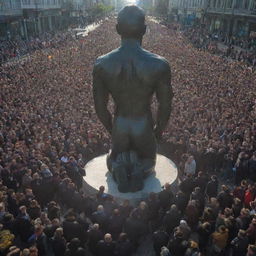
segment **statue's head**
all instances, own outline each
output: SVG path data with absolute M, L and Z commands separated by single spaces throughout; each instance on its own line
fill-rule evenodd
M 146 29 L 145 20 L 145 14 L 142 9 L 136 6 L 132 5 L 131 6 L 127 6 L 122 9 L 119 13 L 117 19 L 117 23 L 116 27 L 118 34 L 120 34 L 122 38 L 132 38 L 141 39 L 145 33 Z

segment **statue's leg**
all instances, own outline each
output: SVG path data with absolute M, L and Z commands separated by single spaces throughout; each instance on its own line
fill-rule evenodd
M 144 132 L 140 134 L 134 133 L 136 134 L 132 134 L 132 147 L 135 152 L 136 152 L 138 159 L 133 168 L 133 171 L 131 177 L 131 189 L 134 191 L 141 190 L 143 186 L 143 180 L 144 176 L 154 170 L 155 163 L 156 157 L 156 140 L 154 135 L 151 129 L 149 128 L 142 131 Z
M 133 134 L 132 137 L 132 146 L 137 153 L 139 158 L 142 159 L 151 159 L 155 160 L 156 158 L 156 152 L 157 146 L 155 137 L 153 132 L 152 129 L 149 128 L 145 130 L 144 133 L 138 134 Z
M 116 119 L 113 125 L 112 134 L 112 150 L 110 155 L 110 159 L 115 160 L 120 153 L 127 152 L 130 150 L 130 141 L 129 136 L 128 125 L 124 120 L 120 118 L 116 118 Z
M 130 186 L 128 179 L 127 167 L 129 164 L 129 159 L 128 154 L 130 142 L 129 144 L 129 138 L 128 133 L 126 133 L 124 129 L 120 129 L 120 128 L 116 123 L 113 127 L 112 136 L 112 150 L 109 157 L 108 162 L 108 166 L 113 175 L 116 182 L 117 182 L 119 191 L 122 192 L 128 192 L 129 190 L 129 184 Z

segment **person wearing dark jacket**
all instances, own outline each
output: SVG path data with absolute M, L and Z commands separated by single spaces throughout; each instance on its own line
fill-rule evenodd
M 82 226 L 77 220 L 74 214 L 72 213 L 70 213 L 63 222 L 63 226 L 64 236 L 67 241 L 71 241 L 74 238 L 79 238 L 80 241 L 84 239 L 84 233 L 82 227 Z
M 203 222 L 205 223 L 200 224 L 197 231 L 198 235 L 199 245 L 199 247 L 202 252 L 206 252 L 206 249 L 209 242 L 210 236 L 212 232 L 211 228 L 211 224 L 208 222 Z
M 152 192 L 149 195 L 148 200 L 146 202 L 148 206 L 148 211 L 149 215 L 148 217 L 150 222 L 153 223 L 158 219 L 158 215 L 160 207 L 160 200 L 158 198 L 156 193 Z M 173 199 L 172 200 L 173 202 Z
M 22 242 L 27 242 L 28 238 L 32 235 L 33 231 L 32 230 L 33 227 L 30 221 L 29 215 L 28 215 L 26 211 L 26 207 L 25 206 L 21 206 L 20 208 L 20 212 L 15 221 L 14 226 L 15 229 L 18 235 L 19 235 Z
M 193 179 L 192 175 L 188 174 L 183 181 L 182 180 L 179 186 L 180 190 L 186 194 L 189 195 L 191 194 L 195 186 L 195 183 Z
M 157 256 L 160 255 L 161 249 L 163 246 L 167 246 L 169 239 L 169 235 L 164 231 L 164 227 L 161 227 L 161 228 L 153 233 L 153 238 L 152 236 L 153 242 L 153 244 L 154 250 Z
M 28 239 L 28 241 L 30 245 L 36 245 L 36 246 L 38 250 L 38 256 L 45 256 L 49 254 L 49 250 L 48 245 L 47 238 L 44 232 L 43 228 L 44 227 L 39 224 L 40 225 L 36 225 L 35 228 L 34 234 Z
M 245 231 L 240 229 L 238 233 L 237 237 L 236 237 L 231 241 L 232 251 L 232 256 L 240 256 L 245 255 L 249 244 L 249 240 L 247 236 Z
M 168 211 L 166 213 L 163 219 L 163 224 L 165 228 L 167 233 L 170 235 L 173 231 L 173 229 L 179 225 L 181 218 L 181 214 L 176 205 L 173 204 L 171 207 L 172 208 Z
M 119 210 L 117 209 L 116 208 L 113 212 L 112 216 L 110 216 L 107 227 L 108 226 L 107 230 L 112 234 L 114 240 L 116 240 L 121 232 L 123 227 L 123 224 L 124 220 L 120 214 Z
M 64 237 L 63 236 L 63 229 L 61 228 L 57 228 L 53 237 L 51 240 L 51 244 L 52 250 L 54 254 L 54 256 L 63 256 L 65 252 L 66 248 L 66 241 Z
M 96 255 L 97 251 L 97 245 L 99 241 L 103 238 L 103 234 L 99 229 L 99 224 L 95 223 L 92 227 L 87 233 L 88 243 L 89 250 L 95 255 Z
M 212 175 L 211 178 L 211 180 L 207 183 L 206 188 L 206 192 L 205 192 L 208 197 L 208 198 L 215 197 L 217 196 L 218 188 L 218 181 L 216 176 L 214 175 Z
M 224 210 L 226 208 L 232 208 L 233 201 L 233 197 L 230 193 L 230 191 L 228 187 L 224 185 L 222 185 L 222 191 L 218 194 L 217 199 L 220 205 L 221 210 Z
M 30 203 L 30 205 L 27 210 L 28 213 L 31 219 L 34 220 L 38 218 L 40 218 L 41 214 L 41 209 L 37 201 L 36 200 L 32 200 Z
M 174 234 L 173 238 L 170 239 L 168 243 L 167 247 L 169 250 L 172 256 L 184 256 L 185 253 L 188 247 L 188 241 L 185 240 L 184 241 L 182 232 L 178 231 L 177 230 Z
M 102 230 L 106 230 L 108 220 L 108 216 L 106 214 L 103 206 L 101 205 L 100 204 L 97 208 L 97 211 L 96 211 L 92 213 L 92 217 L 91 218 L 93 223 L 97 223 L 101 226 L 100 227 Z
M 201 171 L 200 171 L 194 181 L 195 185 L 195 187 L 200 187 L 202 193 L 206 192 L 205 191 L 205 190 L 208 180 L 207 176 Z
M 175 197 L 175 203 L 178 208 L 182 214 L 183 213 L 184 213 L 185 210 L 189 200 L 189 196 L 184 193 L 185 192 L 179 191 L 178 192 Z
M 205 198 L 203 192 L 202 192 L 200 187 L 195 187 L 194 191 L 192 192 L 190 200 L 195 200 L 201 214 L 203 211 L 205 202 Z
M 81 254 L 81 250 L 83 253 L 83 249 L 80 245 L 81 243 L 79 239 L 77 238 L 73 238 L 68 244 L 64 256 L 79 256 L 84 254 Z
M 111 234 L 107 233 L 104 237 L 104 240 L 100 240 L 97 244 L 97 255 L 100 256 L 112 256 L 114 255 L 116 243 L 112 240 L 112 238 Z
M 132 255 L 133 251 L 134 251 L 134 247 L 133 245 L 129 240 L 126 234 L 127 233 L 121 233 L 118 240 L 116 244 L 115 251 L 115 256 L 128 256 Z
M 167 182 L 164 186 L 164 189 L 160 192 L 158 196 L 159 198 L 160 205 L 165 211 L 173 204 L 174 200 L 174 196 L 171 190 L 171 185 L 168 183 Z

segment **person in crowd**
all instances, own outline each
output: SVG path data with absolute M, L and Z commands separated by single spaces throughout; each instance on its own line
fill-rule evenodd
M 246 234 L 246 231 L 240 229 L 238 233 L 237 237 L 236 237 L 231 241 L 231 245 L 232 255 L 235 256 L 241 255 L 245 255 L 249 244 L 249 240 Z
M 174 231 L 172 230 L 180 224 L 181 217 L 181 214 L 176 205 L 174 204 L 173 204 L 170 209 L 171 210 L 167 211 L 163 219 L 163 223 L 166 231 L 169 235 Z
M 226 208 L 231 208 L 233 203 L 233 197 L 230 192 L 230 190 L 226 185 L 222 185 L 222 189 L 220 193 L 218 194 L 217 198 L 221 209 L 224 210 Z
M 206 188 L 206 194 L 208 197 L 209 198 L 213 197 L 217 197 L 218 189 L 218 180 L 216 176 L 217 175 L 212 175 L 210 181 L 207 183 Z
M 63 229 L 61 228 L 57 228 L 55 231 L 53 238 L 51 240 L 51 244 L 52 250 L 55 256 L 60 256 L 64 255 L 66 248 L 66 241 L 63 235 Z
M 111 234 L 107 233 L 104 236 L 104 240 L 100 240 L 97 244 L 97 255 L 99 256 L 103 255 L 110 256 L 114 255 L 116 244 L 112 239 L 112 238 Z
M 161 251 L 161 249 L 163 246 L 167 246 L 169 240 L 169 236 L 167 232 L 163 229 L 165 229 L 162 225 L 158 230 L 153 233 L 153 238 L 152 236 L 154 250 L 157 256 L 160 255 Z
M 115 255 L 120 256 L 131 256 L 134 251 L 134 247 L 133 245 L 129 240 L 126 234 L 124 233 L 120 233 L 119 237 L 116 243 L 115 250 Z
M 188 241 L 187 241 L 183 239 L 183 235 L 181 231 L 177 230 L 178 231 L 175 231 L 173 236 L 169 241 L 167 247 L 172 255 L 177 256 L 183 256 L 185 253 L 188 247 Z
M 160 205 L 163 209 L 165 211 L 170 207 L 173 202 L 174 198 L 174 196 L 171 189 L 171 185 L 168 183 L 167 182 L 164 186 L 164 189 L 159 193 L 158 198 L 159 196 L 159 201 Z
M 185 164 L 184 173 L 186 175 L 190 175 L 194 176 L 196 173 L 196 162 L 193 156 L 191 156 L 193 155 L 189 156 Z
M 219 226 L 217 230 L 212 234 L 212 242 L 210 255 L 221 255 L 225 250 L 227 245 L 228 235 L 228 230 L 225 226 L 221 225 L 222 226 Z

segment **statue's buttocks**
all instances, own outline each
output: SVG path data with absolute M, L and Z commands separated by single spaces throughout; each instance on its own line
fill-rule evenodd
M 168 62 L 163 58 L 157 55 L 151 53 L 141 48 L 141 40 L 144 33 L 144 18 L 143 23 L 134 24 L 139 28 L 134 31 L 134 27 L 129 26 L 130 18 L 136 21 L 136 17 L 126 17 L 127 12 L 131 15 L 142 15 L 141 11 L 138 7 L 132 6 L 124 8 L 119 14 L 117 29 L 122 38 L 122 46 L 119 48 L 97 59 L 94 69 L 94 85 L 93 83 L 95 107 L 100 120 L 112 136 L 112 150 L 108 160 L 108 165 L 110 170 L 113 174 L 119 186 L 119 190 L 124 192 L 140 190 L 143 186 L 143 175 L 154 168 L 156 156 L 156 138 L 160 137 L 162 132 L 166 125 L 170 115 L 172 94 L 170 83 L 170 68 Z M 158 115 L 155 128 L 150 107 L 152 97 L 155 92 L 159 103 Z M 107 109 L 108 98 L 111 94 L 115 104 L 114 120 Z

